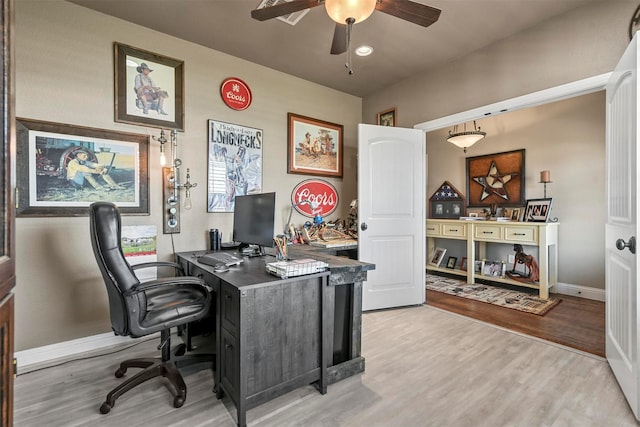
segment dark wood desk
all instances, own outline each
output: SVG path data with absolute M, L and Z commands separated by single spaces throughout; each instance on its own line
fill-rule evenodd
M 312 257 L 329 263 L 331 271 L 285 279 L 281 279 L 266 273 L 264 263 L 273 261 L 273 257 L 246 258 L 240 266 L 233 267 L 227 272 L 215 273 L 212 267 L 197 262 L 197 255 L 205 252 L 179 252 L 178 260 L 188 274 L 201 277 L 214 289 L 216 296 L 216 347 L 218 355 L 216 359 L 215 389 L 218 399 L 226 393 L 236 406 L 238 426 L 245 426 L 247 410 L 301 386 L 315 383 L 321 393 L 325 393 L 328 385 L 364 370 L 364 359 L 360 354 L 362 282 L 366 279 L 366 273 L 373 265 L 319 253 L 312 255 L 304 251 L 292 257 Z M 336 310 L 336 287 L 343 288 L 349 300 L 347 310 Z M 336 347 L 336 335 L 340 336 Z

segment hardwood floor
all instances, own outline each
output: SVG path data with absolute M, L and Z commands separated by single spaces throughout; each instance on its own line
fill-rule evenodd
M 366 360 L 365 372 L 329 386 L 327 394 L 322 395 L 312 386 L 305 386 L 247 411 L 249 426 L 272 427 L 387 427 L 391 426 L 426 427 L 577 426 L 583 427 L 638 426 L 606 361 L 599 357 L 496 327 L 427 305 L 363 313 L 362 336 L 362 353 Z M 113 375 L 119 361 L 132 357 L 157 354 L 157 340 L 151 340 L 119 352 L 70 362 L 38 371 L 17 375 L 15 391 L 15 427 L 78 427 L 83 426 L 234 427 L 233 404 L 216 399 L 212 391 L 213 380 L 211 372 L 190 367 L 183 371 L 188 390 L 187 400 L 182 408 L 176 409 L 162 379 L 155 379 L 122 396 L 108 415 L 101 415 L 98 410 L 108 390 L 122 381 Z
M 562 301 L 544 316 L 540 316 L 467 299 L 434 291 L 426 290 L 426 304 L 432 306 L 449 311 L 519 332 L 600 356 L 605 358 L 605 313 L 604 302 L 564 295 L 557 295 Z

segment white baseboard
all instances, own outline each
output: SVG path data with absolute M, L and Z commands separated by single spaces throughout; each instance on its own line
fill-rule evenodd
M 91 352 L 111 347 L 126 345 L 136 343 L 130 337 L 124 336 L 115 336 L 112 332 L 96 335 L 39 347 L 16 352 L 14 356 L 16 357 L 18 373 L 28 371 L 32 368 L 37 367 L 44 367 L 53 362 L 62 359 L 70 359 L 83 353 Z M 160 334 L 153 334 L 148 337 L 152 337 Z
M 588 287 L 577 285 L 565 283 L 559 283 L 550 290 L 554 293 L 575 296 L 588 299 L 604 302 L 605 300 L 605 290 L 596 288 Z

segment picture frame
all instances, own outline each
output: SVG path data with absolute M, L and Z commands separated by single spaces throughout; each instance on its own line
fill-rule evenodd
M 492 205 L 507 206 L 521 206 L 525 204 L 525 149 L 466 158 L 466 179 L 467 207 L 479 207 L 488 208 Z
M 538 199 L 527 199 L 522 221 L 527 222 L 547 222 L 552 206 L 552 198 L 542 198 Z
M 294 174 L 301 174 L 343 178 L 343 125 L 328 122 L 288 112 L 288 150 L 287 173 Z
M 457 257 L 450 256 L 447 261 L 446 268 L 452 269 L 456 269 L 455 268 L 457 261 Z
M 377 114 L 377 125 L 382 126 L 386 126 L 395 127 L 397 118 L 396 117 L 397 111 L 396 106 L 387 110 L 382 111 Z
M 235 124 L 213 120 L 208 120 L 207 192 L 207 212 L 233 212 L 235 208 L 235 196 L 262 192 L 263 152 L 263 130 Z M 249 144 L 234 144 L 229 142 L 240 136 Z
M 467 262 L 467 257 L 462 257 L 459 269 L 466 272 L 468 267 Z
M 483 261 L 481 260 L 474 260 L 474 273 L 479 274 L 481 273 L 482 269 Z
M 482 260 L 481 271 L 481 275 L 489 277 L 504 277 L 506 273 L 506 265 L 503 261 L 498 261 Z
M 16 154 L 17 202 L 16 213 L 18 217 L 59 216 L 86 216 L 91 203 L 98 201 L 109 201 L 117 204 L 122 214 L 149 214 L 149 173 L 148 168 L 149 136 L 122 132 L 21 118 L 16 118 L 17 149 Z
M 184 62 L 179 60 L 120 43 L 114 41 L 114 55 L 115 121 L 137 125 L 168 129 L 184 130 L 185 109 L 184 88 Z
M 460 217 L 465 215 L 465 200 L 463 195 L 452 184 L 447 181 L 444 181 L 433 194 L 429 199 L 429 218 L 436 219 L 459 219 Z
M 431 264 L 437 266 L 435 267 L 439 267 L 443 260 L 447 250 L 444 248 L 436 247 L 434 250 L 433 254 L 430 261 Z
M 513 208 L 511 214 L 510 219 L 513 221 L 518 221 L 520 220 L 521 210 L 520 208 Z

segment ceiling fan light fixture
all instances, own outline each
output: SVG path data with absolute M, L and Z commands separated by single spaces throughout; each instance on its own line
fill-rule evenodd
M 368 56 L 373 53 L 374 49 L 370 46 L 366 45 L 362 45 L 355 49 L 356 56 L 357 55 L 362 57 L 367 56 Z
M 466 131 L 466 123 L 465 123 L 463 132 L 458 132 L 458 125 L 454 125 L 453 131 L 449 130 L 449 136 L 446 140 L 460 148 L 463 148 L 465 153 L 467 148 L 470 147 L 482 139 L 486 136 L 486 132 L 481 131 L 481 128 L 477 127 L 475 119 L 473 122 L 474 126 L 474 130 L 470 131 Z
M 331 19 L 340 24 L 345 24 L 348 18 L 353 18 L 355 23 L 363 22 L 367 18 L 374 12 L 377 0 L 325 0 L 325 7 L 327 12 Z

